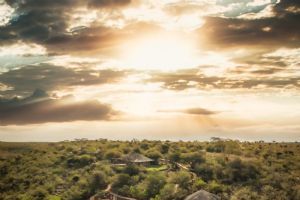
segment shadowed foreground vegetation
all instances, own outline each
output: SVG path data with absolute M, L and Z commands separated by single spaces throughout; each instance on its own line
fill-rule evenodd
M 63 200 L 85 200 L 96 193 L 101 194 L 110 185 L 113 192 L 121 195 L 135 198 L 139 200 L 179 200 L 196 191 L 202 189 L 218 195 L 223 199 L 238 200 L 265 200 L 269 199 L 276 200 L 300 200 L 300 143 L 277 143 L 226 141 L 215 139 L 210 142 L 194 142 L 132 141 L 115 141 L 103 140 L 91 141 L 83 140 L 52 143 L 0 143 L 0 200 Z M 114 165 L 110 161 L 132 152 L 140 153 L 154 160 L 151 166 L 125 165 Z

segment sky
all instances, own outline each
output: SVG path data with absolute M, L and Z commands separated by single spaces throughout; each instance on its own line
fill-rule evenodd
M 92 139 L 105 138 L 119 140 L 143 139 L 164 140 L 208 140 L 212 137 L 216 137 L 254 141 L 300 141 L 300 2 L 295 0 L 101 0 L 0 0 L 0 141 L 57 141 L 84 138 Z

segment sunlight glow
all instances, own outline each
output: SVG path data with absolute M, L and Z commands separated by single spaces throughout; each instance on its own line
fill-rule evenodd
M 191 40 L 180 37 L 176 35 L 158 35 L 154 35 L 138 39 L 125 44 L 122 48 L 121 53 L 121 59 L 124 64 L 129 67 L 135 68 L 142 69 L 174 70 L 182 68 L 189 68 L 197 66 L 196 49 L 193 44 Z

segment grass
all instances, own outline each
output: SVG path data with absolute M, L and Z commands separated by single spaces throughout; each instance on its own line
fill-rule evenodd
M 148 172 L 154 172 L 166 170 L 168 169 L 168 166 L 166 165 L 152 165 L 150 166 L 149 166 L 146 168 Z

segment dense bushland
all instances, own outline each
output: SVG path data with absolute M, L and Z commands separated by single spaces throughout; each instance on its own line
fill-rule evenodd
M 204 189 L 220 196 L 224 199 L 236 200 L 249 199 L 296 200 L 300 199 L 300 143 L 287 143 L 243 142 L 228 140 L 224 141 L 215 138 L 212 142 L 202 142 L 196 141 L 190 142 L 150 141 L 120 141 L 98 140 L 90 141 L 82 140 L 53 143 L 0 143 L 0 199 L 23 200 L 40 200 L 44 199 L 55 200 L 65 199 L 70 200 L 85 200 L 97 193 L 102 193 L 110 184 L 112 192 L 142 200 L 179 200 L 191 193 L 200 189 Z M 121 157 L 131 152 L 137 152 L 153 159 L 153 166 L 139 166 L 135 165 L 121 166 L 111 164 L 112 159 Z

